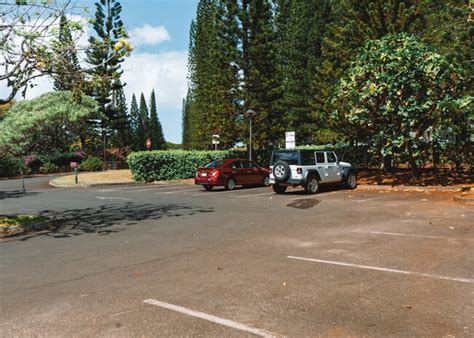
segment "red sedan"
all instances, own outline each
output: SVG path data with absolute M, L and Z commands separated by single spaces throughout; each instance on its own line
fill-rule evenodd
M 203 185 L 205 189 L 209 191 L 213 189 L 214 186 L 223 186 L 228 190 L 233 190 L 236 185 L 256 185 L 269 186 L 269 169 L 261 167 L 256 163 L 252 161 L 244 159 L 225 159 L 212 162 L 206 165 L 205 167 L 197 169 L 195 177 L 195 184 L 199 185 Z

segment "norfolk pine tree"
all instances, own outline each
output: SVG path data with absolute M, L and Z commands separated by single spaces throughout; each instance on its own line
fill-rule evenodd
M 166 145 L 165 139 L 163 133 L 162 126 L 159 120 L 157 112 L 156 99 L 154 90 L 153 89 L 150 98 L 150 116 L 149 129 L 148 133 L 151 141 L 152 147 L 153 150 L 161 149 L 165 149 Z

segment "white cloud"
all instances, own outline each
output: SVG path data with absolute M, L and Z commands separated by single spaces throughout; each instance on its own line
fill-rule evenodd
M 169 41 L 171 38 L 167 30 L 164 26 L 153 26 L 145 24 L 141 27 L 137 27 L 133 28 L 130 32 L 130 37 L 132 44 L 136 46 L 145 45 L 156 45 L 161 43 L 165 41 Z
M 124 89 L 128 100 L 130 100 L 133 92 L 138 96 L 143 92 L 148 100 L 148 98 L 153 88 L 155 90 L 158 108 L 162 107 L 169 108 L 181 109 L 182 99 L 185 97 L 187 89 L 187 52 L 173 51 L 155 54 L 149 53 L 133 53 L 130 57 L 126 59 L 122 66 L 124 70 L 121 80 L 127 84 Z

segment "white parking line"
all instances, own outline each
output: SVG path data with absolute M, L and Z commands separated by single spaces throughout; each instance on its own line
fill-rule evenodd
M 130 198 L 114 197 L 108 197 L 96 196 L 97 199 L 106 200 L 130 200 Z
M 254 194 L 250 195 L 238 196 L 235 198 L 246 198 L 250 197 L 261 196 L 265 195 L 274 194 L 274 192 L 268 192 L 266 193 Z
M 158 191 L 177 190 L 181 188 L 186 188 L 186 186 L 169 186 L 171 187 L 163 186 L 157 186 L 155 187 L 151 187 L 146 189 L 132 190 L 128 191 L 131 192 L 139 192 L 154 191 Z
M 331 261 L 316 259 L 293 256 L 287 256 L 287 258 L 292 259 L 313 262 L 342 266 L 373 270 L 379 271 L 396 273 L 408 275 L 413 275 L 423 277 L 445 280 L 467 283 L 474 283 L 474 279 L 444 276 L 433 274 L 424 273 L 409 271 L 400 270 L 370 266 Z
M 172 304 L 152 299 L 148 299 L 143 301 L 145 303 L 163 308 L 205 320 L 218 324 L 229 327 L 239 330 L 251 333 L 258 336 L 265 337 L 275 337 L 275 335 L 267 331 L 248 326 L 237 322 L 222 318 L 212 315 L 197 311 Z
M 224 191 L 217 191 L 203 192 L 198 194 L 194 194 L 191 196 L 212 196 L 217 194 L 230 193 L 235 193 L 235 191 L 233 190 L 228 190 Z
M 371 231 L 370 234 L 385 235 L 392 236 L 409 237 L 420 238 L 435 239 L 456 240 L 464 240 L 471 241 L 474 239 L 466 238 L 455 238 L 439 236 L 422 235 L 412 234 L 397 233 L 385 232 Z
M 198 191 L 201 189 L 191 189 L 187 190 L 180 190 L 170 191 L 166 191 L 162 192 L 164 194 L 172 194 L 186 192 Z M 161 192 L 157 192 L 154 194 L 160 194 L 162 193 Z

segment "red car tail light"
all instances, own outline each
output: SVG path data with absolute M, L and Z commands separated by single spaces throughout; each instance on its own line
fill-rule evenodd
M 297 174 L 302 174 L 302 168 L 297 168 Z
M 218 176 L 220 172 L 217 170 L 213 170 L 210 174 L 210 176 L 214 176 L 212 177 Z

